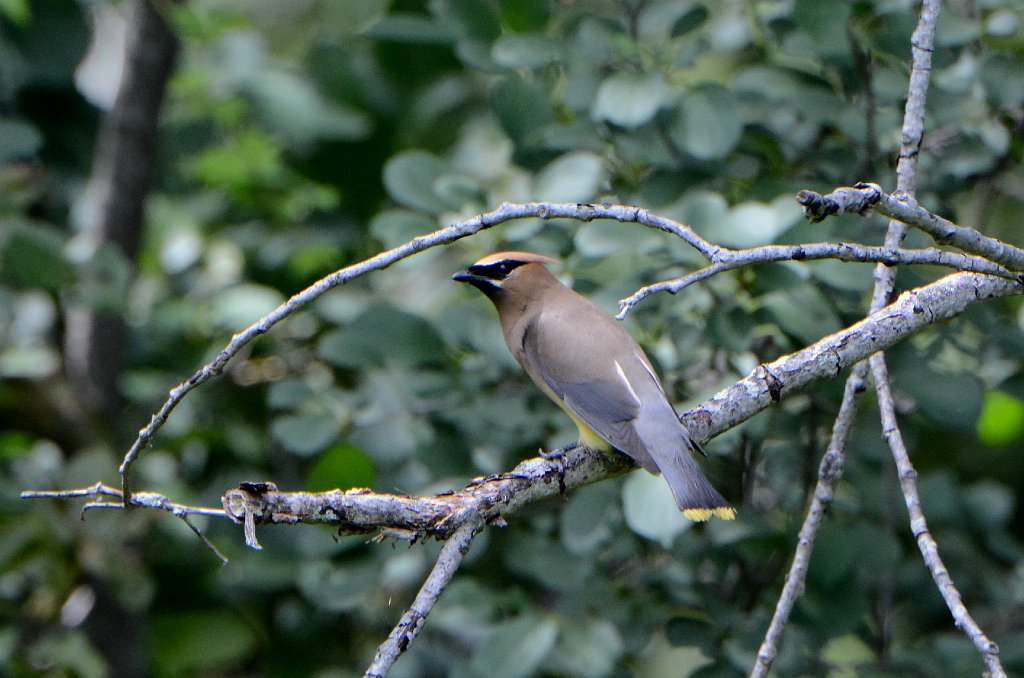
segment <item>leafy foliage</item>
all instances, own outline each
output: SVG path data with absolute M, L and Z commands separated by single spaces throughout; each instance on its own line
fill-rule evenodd
M 76 508 L 17 500 L 20 489 L 78 486 L 114 479 L 119 455 L 167 392 L 223 346 L 234 332 L 325 273 L 505 200 L 606 201 L 637 204 L 684 221 L 722 245 L 881 240 L 880 220 L 844 217 L 814 226 L 802 222 L 792 194 L 866 179 L 891 187 L 915 12 L 907 2 L 804 0 L 789 3 L 448 0 L 433 2 L 315 2 L 284 6 L 199 1 L 166 7 L 183 47 L 163 112 L 160 159 L 138 262 L 109 247 L 91 251 L 82 229 L 91 194 L 85 188 L 99 115 L 75 87 L 74 72 L 94 35 L 79 3 L 0 1 L 0 539 L 0 663 L 10 675 L 356 675 L 430 570 L 438 545 L 388 546 L 308 528 L 262 530 L 263 552 L 248 551 L 231 525 L 204 526 L 233 562 L 220 570 L 190 532 L 163 516 L 92 514 L 81 523 Z M 527 383 L 504 347 L 490 306 L 449 282 L 450 273 L 498 247 L 560 255 L 574 286 L 607 309 L 642 284 L 680 274 L 698 261 L 683 242 L 630 225 L 526 220 L 420 256 L 328 295 L 281 325 L 179 407 L 138 466 L 137 486 L 210 505 L 241 480 L 267 478 L 288 489 L 363 486 L 416 493 L 442 491 L 572 439 L 571 423 Z M 841 393 L 839 382 L 821 384 L 711 442 L 705 469 L 741 510 L 736 523 L 682 524 L 660 481 L 639 472 L 534 509 L 477 539 L 466 565 L 393 675 L 513 676 L 736 675 L 749 669 L 774 604 Z M 1019 300 L 981 305 L 954 322 L 928 330 L 888 354 L 930 521 L 955 580 L 1011 671 L 1024 671 L 1024 508 L 1022 323 Z M 890 459 L 869 406 L 855 430 L 845 475 L 775 667 L 778 675 L 945 675 L 979 673 L 977 654 L 953 627 L 907 530 Z M 1010 0 L 947 8 L 939 29 L 918 197 L 930 210 L 1021 245 L 1024 13 Z M 868 266 L 818 261 L 746 270 L 643 303 L 630 320 L 682 410 L 764 362 L 862 317 L 871 280 Z M 64 317 L 72 302 L 124 317 L 128 327 L 117 419 L 98 422 L 62 379 Z M 936 278 L 936 270 L 901 271 L 903 289 Z

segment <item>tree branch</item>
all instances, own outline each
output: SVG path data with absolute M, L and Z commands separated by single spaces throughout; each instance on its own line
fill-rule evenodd
M 846 381 L 844 395 L 827 450 L 820 463 L 817 481 L 812 500 L 799 533 L 793 560 L 769 626 L 758 652 L 756 661 L 750 673 L 750 678 L 766 678 L 777 653 L 778 644 L 797 599 L 802 595 L 811 556 L 825 513 L 831 505 L 836 487 L 845 467 L 846 447 L 861 398 L 866 389 L 864 381 L 869 363 L 862 361 L 856 365 L 851 375 Z
M 469 549 L 473 539 L 483 526 L 483 522 L 477 514 L 470 514 L 459 520 L 460 526 L 445 543 L 431 572 L 418 593 L 411 607 L 406 611 L 385 642 L 380 645 L 372 662 L 364 674 L 364 678 L 383 678 L 401 654 L 406 651 L 425 623 L 427 617 L 450 582 Z
M 958 627 L 968 636 L 982 657 L 991 678 L 1005 678 L 1006 674 L 1000 662 L 998 645 L 987 637 L 963 603 L 962 598 L 938 552 L 938 545 L 930 532 L 922 509 L 916 484 L 917 474 L 911 462 L 897 422 L 894 401 L 883 354 L 877 354 L 871 358 L 871 368 L 875 377 L 884 437 L 890 448 L 896 463 L 901 487 L 909 515 L 911 530 L 926 565 Z
M 986 236 L 974 229 L 960 226 L 928 211 L 919 205 L 912 195 L 904 193 L 886 194 L 877 184 L 859 183 L 851 187 L 841 187 L 826 195 L 804 190 L 797 193 L 797 200 L 804 208 L 805 215 L 813 222 L 819 222 L 830 216 L 847 213 L 864 214 L 873 211 L 897 221 L 917 228 L 927 233 L 938 243 L 954 246 L 962 250 L 982 257 L 1017 272 L 1024 271 L 1024 250 L 994 238 Z
M 664 291 L 675 294 L 688 286 L 722 272 L 750 265 L 792 261 L 832 259 L 847 262 L 877 262 L 889 267 L 899 265 L 918 264 L 943 266 L 962 271 L 984 273 L 1013 280 L 1024 279 L 1020 273 L 1013 272 L 984 258 L 957 252 L 950 252 L 932 248 L 924 249 L 906 249 L 894 247 L 879 247 L 845 243 L 812 243 L 799 245 L 772 245 L 739 250 L 720 248 L 714 255 L 710 265 L 677 278 L 648 285 L 619 302 L 618 320 L 624 318 L 635 305 L 651 294 Z

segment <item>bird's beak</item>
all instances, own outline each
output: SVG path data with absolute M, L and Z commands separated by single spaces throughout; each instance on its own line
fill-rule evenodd
M 499 284 L 491 279 L 484 276 L 478 275 L 467 270 L 456 273 L 452 277 L 453 281 L 468 283 L 472 285 L 484 293 L 489 295 L 494 293 L 501 289 Z

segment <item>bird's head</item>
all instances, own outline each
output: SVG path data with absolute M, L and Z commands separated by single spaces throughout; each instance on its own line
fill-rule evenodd
M 454 274 L 453 280 L 471 284 L 494 301 L 502 292 L 525 291 L 531 286 L 540 282 L 554 279 L 544 266 L 548 264 L 557 264 L 558 260 L 538 254 L 515 251 L 507 251 L 488 255 L 472 265 L 467 270 Z

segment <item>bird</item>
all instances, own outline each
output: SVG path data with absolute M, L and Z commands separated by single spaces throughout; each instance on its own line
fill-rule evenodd
M 504 339 L 509 349 L 533 382 L 571 418 L 579 430 L 579 444 L 597 450 L 618 450 L 648 471 L 663 474 L 684 517 L 703 522 L 714 516 L 731 521 L 736 512 L 701 473 L 691 452 L 704 452 L 679 419 L 647 355 L 624 327 L 592 302 L 561 283 L 546 267 L 560 263 L 555 259 L 531 252 L 508 251 L 490 254 L 452 277 L 479 289 L 496 307 Z

